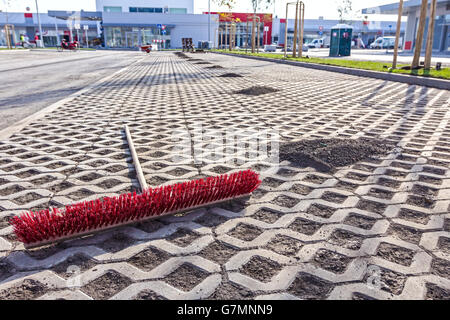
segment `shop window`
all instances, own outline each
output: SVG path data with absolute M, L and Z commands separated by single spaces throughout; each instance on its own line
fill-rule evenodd
M 169 10 L 170 14 L 187 14 L 187 9 L 185 8 L 170 8 Z
M 121 13 L 122 11 L 122 7 L 118 6 L 105 6 L 104 8 L 104 12 L 110 12 Z
M 163 12 L 163 8 L 159 8 L 143 7 L 129 7 L 129 12 L 149 13 L 161 13 Z

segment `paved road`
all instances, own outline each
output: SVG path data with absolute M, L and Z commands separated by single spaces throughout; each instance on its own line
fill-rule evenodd
M 0 130 L 36 112 L 102 78 L 132 63 L 143 55 L 137 52 L 121 51 L 98 51 L 60 52 L 47 50 L 36 50 L 20 52 L 0 52 Z
M 265 298 L 288 299 L 450 299 L 450 95 L 448 91 L 248 59 L 212 54 L 188 54 L 195 59 L 185 60 L 171 53 L 154 53 L 116 75 L 106 83 L 60 106 L 57 110 L 34 122 L 0 145 L 0 299 L 76 299 L 246 299 Z M 151 187 L 249 168 L 262 174 L 263 184 L 247 201 L 236 200 L 210 208 L 118 229 L 38 250 L 26 251 L 13 235 L 8 218 L 29 209 L 35 210 L 124 193 L 138 186 L 123 139 L 123 124 L 129 124 L 147 182 Z M 368 159 L 332 172 L 320 172 L 310 167 L 304 168 L 287 161 L 275 163 L 263 156 L 257 159 L 248 148 L 258 138 L 264 141 L 265 128 L 279 131 L 281 143 L 320 138 L 365 138 L 380 141 L 385 139 L 395 146 L 388 154 Z M 250 96 L 238 90 L 260 86 Z M 236 144 L 227 136 L 226 147 L 222 137 L 235 133 Z M 230 73 L 240 73 L 243 77 L 223 77 Z M 227 158 L 216 157 L 226 151 Z M 73 269 L 81 273 L 74 278 Z

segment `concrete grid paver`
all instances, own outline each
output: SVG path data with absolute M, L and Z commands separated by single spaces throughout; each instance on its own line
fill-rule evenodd
M 314 298 L 326 299 L 379 298 L 383 299 L 430 298 L 429 286 L 438 286 L 450 297 L 450 237 L 450 181 L 449 177 L 450 149 L 450 95 L 447 91 L 270 63 L 210 54 L 189 56 L 219 65 L 224 69 L 210 69 L 208 65 L 182 59 L 171 53 L 154 53 L 103 83 L 70 101 L 0 143 L 0 269 L 0 292 L 17 286 L 27 279 L 34 279 L 46 287 L 38 298 L 51 299 L 59 298 L 90 299 L 86 286 L 113 271 L 133 283 L 107 297 L 114 299 L 132 299 L 147 291 L 160 298 L 202 299 L 220 297 L 224 290 L 238 300 L 243 289 L 249 292 L 247 298 L 303 299 Z M 214 208 L 198 210 L 179 217 L 171 217 L 63 243 L 43 250 L 28 252 L 16 241 L 7 222 L 8 218 L 25 210 L 57 206 L 136 190 L 138 186 L 122 129 L 124 123 L 130 126 L 147 181 L 152 186 L 248 168 L 258 169 L 264 179 L 261 188 L 246 204 L 237 201 Z M 228 131 L 269 129 L 279 130 L 281 142 L 310 138 L 385 138 L 396 144 L 396 149 L 389 155 L 344 168 L 333 174 L 320 173 L 311 168 L 296 168 L 285 162 L 276 166 L 264 159 L 238 164 L 220 163 L 207 156 L 201 164 L 188 157 L 181 163 L 172 162 L 174 152 L 183 157 L 182 151 L 173 151 L 178 140 L 201 150 L 205 143 L 197 138 L 199 131 L 211 129 L 224 133 Z M 267 259 L 277 266 L 266 283 L 244 271 L 254 258 Z M 81 255 L 90 262 L 85 271 L 80 261 L 73 265 L 80 268 L 75 287 L 54 270 L 59 266 L 70 267 L 70 259 Z M 202 272 L 192 289 L 184 291 L 175 273 L 186 265 Z M 254 85 L 267 86 L 280 90 L 254 99 L 234 92 Z M 426 209 L 411 201 L 421 186 L 434 191 L 433 205 Z M 159 252 L 160 256 L 148 256 L 159 264 L 148 270 L 141 269 L 147 262 L 145 252 Z M 317 205 L 328 207 L 330 216 L 316 215 L 310 208 Z M 379 287 L 369 286 L 374 270 L 379 273 Z M 226 72 L 244 73 L 242 78 L 220 78 Z M 245 152 L 238 149 L 235 160 L 244 160 Z M 328 193 L 338 194 L 341 200 L 325 197 Z M 279 197 L 289 197 L 290 205 L 279 201 Z M 209 147 L 220 148 L 218 143 L 210 140 Z M 388 197 L 373 192 L 375 187 Z

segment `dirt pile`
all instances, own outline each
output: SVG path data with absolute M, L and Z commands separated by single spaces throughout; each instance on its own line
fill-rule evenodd
M 218 77 L 229 78 L 235 78 L 242 77 L 244 76 L 234 73 L 226 73 L 221 75 Z
M 289 161 L 294 165 L 301 167 L 312 167 L 319 171 L 326 172 L 334 171 L 336 168 L 348 166 L 367 159 L 371 157 L 388 154 L 395 146 L 386 142 L 359 138 L 361 139 L 328 139 L 304 140 L 297 142 L 284 144 L 280 146 L 280 161 Z
M 237 94 L 242 94 L 247 95 L 256 96 L 264 94 L 271 93 L 279 91 L 279 90 L 274 88 L 261 86 L 254 86 L 249 88 L 240 90 L 235 92 Z

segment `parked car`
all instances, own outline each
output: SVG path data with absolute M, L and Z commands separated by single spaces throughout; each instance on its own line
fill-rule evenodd
M 305 44 L 303 44 L 303 50 L 301 51 L 306 52 L 310 51 L 309 50 L 308 46 Z M 287 48 L 287 52 L 292 52 L 293 50 L 292 46 L 288 46 Z M 298 52 L 298 49 L 297 50 Z
M 315 39 L 311 42 L 308 45 L 309 48 L 324 48 L 329 47 L 329 38 L 327 37 L 322 37 L 324 38 Z
M 395 46 L 395 37 L 380 37 L 370 44 L 369 48 L 374 49 L 393 49 Z M 403 46 L 402 45 L 402 39 L 400 39 L 399 43 L 399 47 Z
M 276 52 L 277 47 L 274 43 L 273 45 L 264 45 L 264 51 L 267 52 Z

